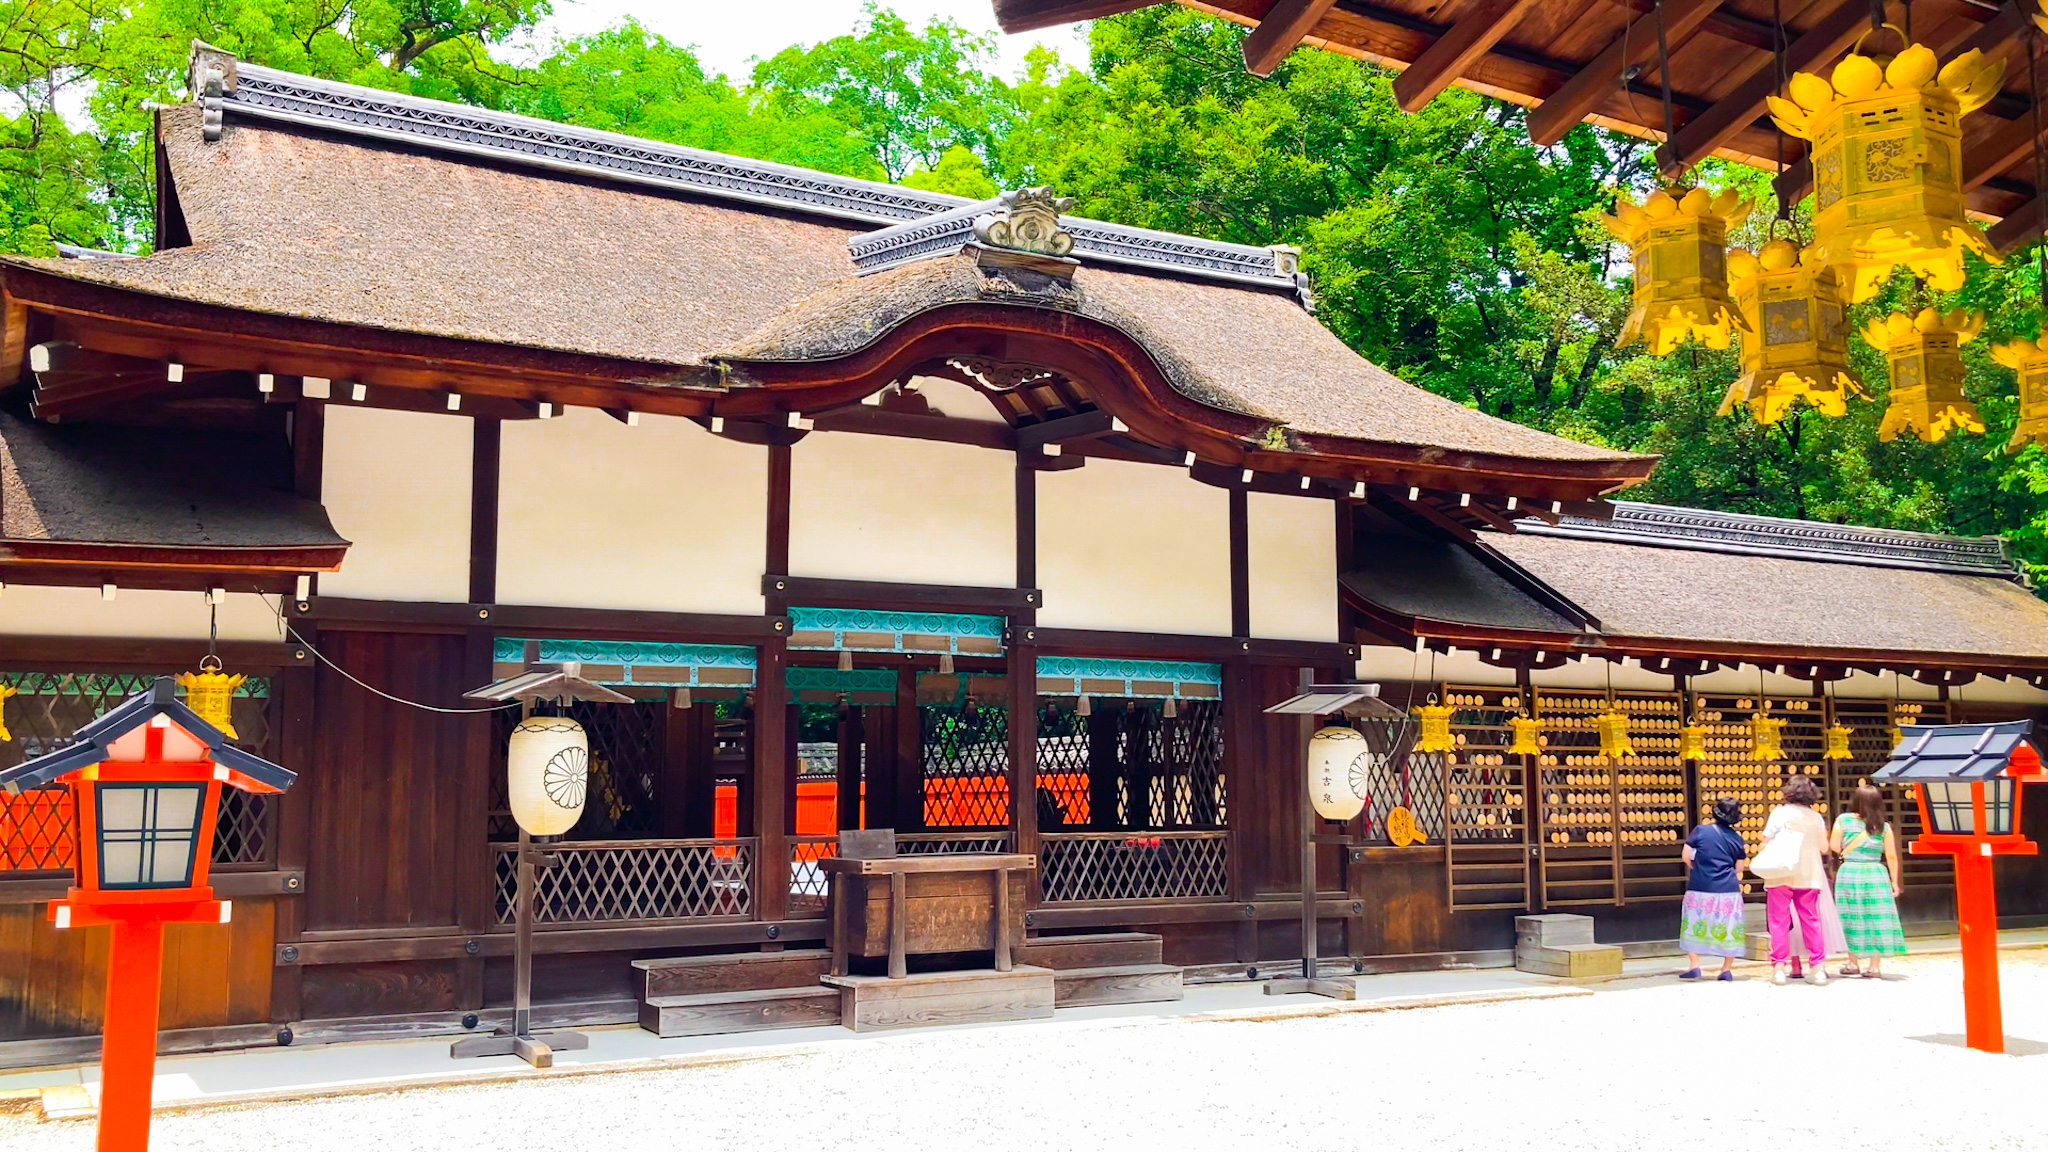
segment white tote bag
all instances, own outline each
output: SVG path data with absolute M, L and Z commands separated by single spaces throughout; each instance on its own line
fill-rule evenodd
M 1798 869 L 1804 844 L 1804 834 L 1798 830 L 1786 829 L 1778 833 L 1751 858 L 1749 866 L 1752 873 L 1769 884 L 1780 883 L 1790 879 Z

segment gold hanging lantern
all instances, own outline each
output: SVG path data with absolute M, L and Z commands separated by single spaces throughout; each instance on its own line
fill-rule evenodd
M 1750 723 L 1752 742 L 1750 756 L 1752 760 L 1761 762 L 1783 760 L 1784 756 L 1781 741 L 1781 731 L 1786 722 L 1783 718 L 1772 718 L 1760 712 L 1752 715 Z
M 12 736 L 5 723 L 4 714 L 4 702 L 18 693 L 18 689 L 12 686 L 0 685 L 0 742 L 12 742 Z
M 1616 342 L 1619 348 L 1642 336 L 1655 356 L 1668 355 L 1694 336 L 1710 349 L 1728 349 L 1735 328 L 1744 321 L 1729 305 L 1725 241 L 1728 225 L 1747 215 L 1749 205 L 1735 188 L 1711 196 L 1704 188 L 1655 190 L 1639 206 L 1620 199 L 1613 216 L 1601 218 L 1615 237 L 1630 245 L 1634 266 L 1633 307 Z
M 1814 238 L 1852 304 L 1874 297 L 1897 265 L 1906 267 L 1941 291 L 1953 291 L 1964 285 L 1964 251 L 1999 262 L 1980 228 L 1966 219 L 1962 188 L 1960 119 L 1998 94 L 2005 64 L 1972 48 L 1938 69 L 1933 51 L 1913 43 L 1893 57 L 1860 54 L 1860 44 L 1825 77 L 1796 72 L 1787 84 L 1788 98 L 1766 97 L 1774 120 L 1785 132 L 1810 141 L 1815 195 Z
M 1707 729 L 1701 725 L 1694 724 L 1685 726 L 1680 729 L 1680 740 L 1679 759 L 1686 760 L 1702 761 L 1707 758 L 1705 744 Z
M 1993 347 L 1991 354 L 1995 361 L 2016 371 L 2019 414 L 2019 421 L 2005 449 L 2008 454 L 2017 453 L 2030 443 L 2048 444 L 2048 335 L 2041 341 L 2019 339 Z
M 230 739 L 240 739 L 231 722 L 231 710 L 234 691 L 247 679 L 243 674 L 227 675 L 222 673 L 220 659 L 210 654 L 202 659 L 199 673 L 180 673 L 175 682 L 186 691 L 186 704 L 198 715 Z
M 1512 742 L 1507 751 L 1511 754 L 1539 754 L 1541 750 L 1539 739 L 1540 722 L 1531 717 L 1511 717 L 1508 722 L 1512 732 Z
M 1826 744 L 1822 755 L 1823 759 L 1839 759 L 1844 760 L 1854 758 L 1849 745 L 1851 730 L 1845 726 L 1837 724 L 1825 729 Z
M 1455 746 L 1449 730 L 1449 722 L 1452 710 L 1449 706 L 1435 704 L 1433 695 L 1432 702 L 1416 708 L 1415 712 L 1419 722 L 1419 735 L 1414 747 L 1417 752 L 1452 752 Z
M 1742 376 L 1731 386 L 1716 414 L 1725 415 L 1744 402 L 1757 422 L 1770 425 L 1783 417 L 1801 395 L 1826 417 L 1844 416 L 1848 396 L 1867 396 L 1848 369 L 1847 320 L 1833 273 L 1815 246 L 1802 250 L 1790 240 L 1773 239 L 1754 254 L 1738 249 L 1727 254 L 1731 293 L 1748 334 L 1743 339 Z
M 1616 711 L 1610 710 L 1597 716 L 1595 721 L 1600 747 L 1600 755 L 1609 760 L 1636 755 L 1629 733 L 1627 716 Z
M 1952 428 L 1983 433 L 1985 424 L 1963 391 L 1964 368 L 1959 346 L 1977 336 L 1984 324 L 1983 314 L 1958 309 L 1942 315 L 1927 307 L 1911 318 L 1899 312 L 1872 321 L 1863 329 L 1864 338 L 1887 358 L 1891 382 L 1888 405 L 1877 433 L 1879 440 L 1889 442 L 1903 430 L 1910 430 L 1928 442 L 1940 441 Z

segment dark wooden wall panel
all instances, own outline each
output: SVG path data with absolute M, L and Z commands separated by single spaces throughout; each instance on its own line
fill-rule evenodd
M 454 1011 L 462 1007 L 460 961 L 430 960 L 308 967 L 303 974 L 302 994 L 305 1019 L 324 1019 L 372 1015 Z
M 297 790 L 303 789 L 310 818 L 303 930 L 308 933 L 363 928 L 404 928 L 457 925 L 464 903 L 487 899 L 487 893 L 461 891 L 460 878 L 476 878 L 477 869 L 464 867 L 458 853 L 475 847 L 484 812 L 466 810 L 466 775 L 477 770 L 473 727 L 490 725 L 488 717 L 442 715 L 387 701 L 323 666 L 317 682 L 317 734 Z M 463 636 L 332 631 L 321 633 L 322 653 L 356 677 L 396 696 L 444 707 L 474 707 L 459 698 L 466 687 Z
M 109 930 L 97 927 L 58 930 L 48 923 L 44 904 L 0 904 L 0 1041 L 89 1035 L 99 1031 L 103 1021 Z M 166 931 L 160 1027 L 170 1029 L 261 1023 L 269 1018 L 274 928 L 274 902 L 266 898 L 236 899 L 230 925 L 170 925 Z

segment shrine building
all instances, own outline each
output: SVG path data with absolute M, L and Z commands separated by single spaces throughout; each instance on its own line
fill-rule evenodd
M 189 102 L 158 112 L 154 252 L 0 259 L 6 333 L 0 363 L 0 767 L 48 751 L 138 688 L 214 653 L 243 681 L 231 714 L 237 744 L 298 774 L 286 795 L 223 794 L 211 880 L 233 924 L 174 927 L 165 958 L 165 1051 L 472 1030 L 509 1002 L 514 838 L 503 766 L 513 711 L 463 696 L 534 661 L 569 661 L 631 702 L 575 705 L 590 742 L 588 804 L 540 882 L 535 1015 L 572 1027 L 642 1020 L 636 962 L 691 958 L 795 981 L 827 936 L 823 875 L 838 829 L 892 829 L 901 854 L 994 850 L 1035 855 L 1018 952 L 1069 969 L 1062 1004 L 1141 998 L 1193 981 L 1256 979 L 1300 955 L 1304 717 L 1265 713 L 1307 682 L 1370 681 L 1396 706 L 1450 705 L 1455 747 L 1375 766 L 1351 847 L 1323 847 L 1315 872 L 1321 955 L 1348 972 L 1510 962 L 1517 914 L 1589 913 L 1605 943 L 1674 939 L 1684 835 L 1716 796 L 1740 797 L 1752 837 L 1788 774 L 1816 775 L 1834 806 L 1887 755 L 1897 724 L 2048 715 L 2048 611 L 2001 543 L 1629 503 L 1657 462 L 1500 421 L 1410 385 L 1354 353 L 1319 323 L 1296 254 L 1092 221 L 1041 188 L 970 201 L 280 72 L 197 47 Z M 105 942 L 44 921 L 71 868 L 68 799 L 37 789 L 0 797 L 0 1067 L 89 1059 L 97 1044 Z M 1908 927 L 1935 932 L 1953 915 L 1945 860 L 1908 858 Z M 2001 872 L 2008 924 L 2048 917 L 2048 882 L 2031 860 Z M 1591 716 L 1627 714 L 1636 755 L 1600 763 Z M 1782 759 L 1750 760 L 1746 723 L 1757 712 L 1785 720 Z M 1540 721 L 1541 753 L 1509 753 L 1509 718 Z M 1704 755 L 1680 756 L 1681 726 L 1706 728 Z M 1398 807 L 1421 842 L 1388 837 Z

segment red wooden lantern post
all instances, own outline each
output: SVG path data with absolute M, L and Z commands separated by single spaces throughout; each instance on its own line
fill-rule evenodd
M 207 880 L 221 788 L 226 785 L 253 792 L 281 793 L 293 780 L 293 773 L 229 745 L 220 730 L 176 699 L 173 681 L 167 677 L 78 731 L 73 744 L 0 773 L 0 787 L 11 793 L 52 784 L 68 786 L 72 795 L 75 882 L 64 898 L 50 902 L 48 916 L 59 929 L 103 925 L 112 927 L 105 1011 L 98 1148 L 103 1152 L 143 1152 L 148 1142 L 165 924 L 178 923 L 226 924 L 232 915 L 230 902 L 216 900 Z
M 2008 723 L 1904 727 L 1890 762 L 1872 776 L 1873 780 L 1916 784 L 1924 832 L 1909 845 L 1914 855 L 1944 853 L 1956 856 L 1957 909 L 1962 953 L 1967 1046 L 1987 1052 L 2002 1053 L 2004 1041 L 1997 963 L 1997 916 L 1992 864 L 1997 855 L 2034 855 L 2039 848 L 2020 834 L 2022 782 L 2045 779 L 2040 754 L 2024 740 L 2033 722 L 2022 720 Z

